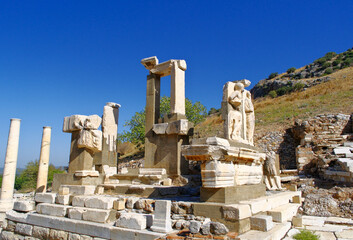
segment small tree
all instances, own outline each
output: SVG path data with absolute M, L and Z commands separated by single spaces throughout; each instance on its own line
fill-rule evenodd
M 275 73 L 271 73 L 268 77 L 268 79 L 272 79 L 278 76 L 278 72 L 273 72 Z
M 130 131 L 125 131 L 121 134 L 118 135 L 118 142 L 131 142 L 139 146 L 139 145 L 144 144 L 145 136 L 145 110 L 136 113 L 131 119 L 124 124 L 124 126 L 129 127 Z M 192 103 L 189 99 L 185 98 L 185 104 L 186 116 L 188 120 L 192 122 L 196 125 L 197 124 L 204 120 L 207 115 L 207 111 L 206 107 L 199 102 Z M 161 119 L 170 113 L 170 97 L 163 96 L 160 101 L 160 113 Z
M 290 67 L 292 68 L 289 68 L 286 72 L 289 74 L 295 72 L 296 68 L 294 67 Z

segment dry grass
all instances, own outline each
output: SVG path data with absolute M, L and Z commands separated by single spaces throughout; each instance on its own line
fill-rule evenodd
M 301 92 L 296 92 L 276 98 L 267 98 L 254 101 L 256 121 L 256 132 L 279 130 L 290 127 L 296 118 L 306 119 L 319 114 L 332 113 L 338 113 L 349 114 L 353 113 L 353 67 L 349 67 L 338 71 L 330 75 L 332 80 L 315 86 Z M 195 137 L 218 136 L 223 136 L 223 122 L 220 115 L 211 115 L 204 121 L 195 127 Z
M 331 81 L 317 85 L 301 92 L 296 92 L 273 99 L 269 98 L 259 100 L 254 102 L 257 122 L 256 126 L 257 130 L 264 130 L 264 128 L 284 127 L 293 123 L 294 118 L 300 118 L 305 119 L 319 114 L 330 113 L 338 113 L 351 114 L 353 111 L 353 107 L 352 103 L 353 99 L 353 67 L 349 67 L 336 72 L 330 75 L 332 79 Z

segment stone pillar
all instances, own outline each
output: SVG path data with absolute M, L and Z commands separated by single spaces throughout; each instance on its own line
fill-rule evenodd
M 11 119 L 11 121 L 8 139 L 5 161 L 0 199 L 0 211 L 5 212 L 13 208 L 13 197 L 16 169 L 18 153 L 19 138 L 20 128 L 20 119 Z
M 43 131 L 40 156 L 39 163 L 36 192 L 46 192 L 48 174 L 49 160 L 50 156 L 50 152 L 51 132 L 51 127 L 43 127 Z
M 145 168 L 155 167 L 155 155 L 157 147 L 155 141 L 155 135 L 152 129 L 153 125 L 157 123 L 160 116 L 160 76 L 155 74 L 151 74 L 147 76 L 147 81 L 146 104 L 146 111 L 145 134 Z
M 118 127 L 118 121 L 120 104 L 109 102 L 104 106 L 102 123 L 103 139 L 101 157 L 101 165 L 103 173 L 108 174 L 117 174 L 117 145 L 116 143 Z
M 178 114 L 185 115 L 185 78 L 186 62 L 183 60 L 173 61 L 171 68 L 171 114 Z
M 151 225 L 151 230 L 155 232 L 167 233 L 172 231 L 171 222 L 171 216 L 170 218 L 171 212 L 171 201 L 165 200 L 156 200 L 155 205 L 155 213 L 152 226 Z

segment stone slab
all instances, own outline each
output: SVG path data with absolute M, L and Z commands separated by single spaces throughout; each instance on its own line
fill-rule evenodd
M 20 201 L 16 201 L 15 200 L 13 209 L 17 211 L 23 212 L 27 212 L 35 210 L 35 202 L 30 200 L 18 200 Z
M 269 211 L 268 210 L 268 215 L 272 216 L 273 220 L 273 221 L 282 223 L 288 220 L 291 220 L 293 216 L 295 216 L 300 205 L 301 204 L 296 204 L 288 203 L 290 204 L 283 205 L 279 207 L 273 209 Z
M 72 200 L 72 206 L 77 207 L 85 207 L 85 202 L 88 198 L 89 200 L 89 196 L 74 196 Z
M 69 193 L 75 195 L 93 195 L 95 192 L 96 186 L 94 185 L 85 185 L 81 186 L 77 185 L 62 185 L 61 187 L 70 189 L 69 190 Z
M 105 223 L 113 221 L 116 219 L 116 211 L 114 210 L 109 210 L 95 209 L 91 209 L 87 208 L 82 214 L 82 219 L 88 221 L 101 223 Z
M 335 234 L 337 238 L 348 239 L 353 239 L 353 230 L 343 230 L 341 231 L 335 232 Z
M 127 213 L 122 213 L 119 218 L 116 222 L 115 224 L 117 227 L 121 227 L 131 229 L 141 230 L 146 229 L 147 223 L 146 217 L 145 216 L 141 214 Z
M 54 193 L 36 193 L 35 196 L 35 202 L 40 203 L 48 203 L 52 204 L 55 203 L 56 195 L 58 194 Z
M 251 225 L 251 229 L 254 230 L 262 231 L 266 232 L 272 229 L 274 225 L 272 219 L 272 217 L 267 215 L 258 215 L 250 218 Z
M 86 208 L 77 207 L 73 207 L 73 208 L 68 209 L 68 217 L 71 219 L 82 220 L 82 216 L 83 214 L 86 210 Z
M 233 205 L 229 205 L 223 206 L 222 211 L 223 209 L 223 215 L 226 220 L 231 220 L 231 221 L 244 219 L 247 218 L 251 217 L 252 213 L 251 214 L 250 206 L 246 204 L 231 204 Z
M 26 236 L 30 236 L 32 235 L 33 227 L 33 226 L 26 224 L 21 223 L 17 223 L 16 225 L 15 232 L 22 235 Z
M 117 198 L 112 197 L 98 196 L 93 196 L 91 197 L 86 199 L 85 202 L 85 207 L 91 208 L 106 209 L 111 209 L 113 208 L 113 204 L 116 199 Z
M 56 202 L 57 204 L 66 205 L 71 205 L 73 197 L 72 195 L 58 195 L 56 198 Z
M 231 204 L 234 203 L 238 203 L 241 201 L 248 200 L 264 196 L 266 192 L 266 188 L 264 184 L 257 184 L 255 185 L 245 185 L 215 189 L 216 188 L 207 188 L 201 187 L 200 192 L 200 200 L 204 202 L 211 202 Z
M 327 218 L 327 217 L 308 216 L 304 215 L 302 217 L 302 224 L 306 226 L 318 226 L 322 227 L 324 225 Z
M 106 239 L 154 239 L 165 236 L 165 234 L 155 233 L 150 231 L 144 230 L 140 231 L 136 230 L 132 230 L 115 227 L 107 224 L 96 223 L 65 218 L 36 214 L 38 213 L 27 213 L 29 214 L 18 213 L 14 211 L 7 212 L 7 217 L 13 219 L 16 221 L 33 225 L 42 227 L 55 229 L 64 231 L 73 232 L 84 235 Z M 118 238 L 118 236 L 127 236 L 127 238 Z
M 65 217 L 67 214 L 69 206 L 63 205 L 52 204 L 46 203 L 41 203 L 36 206 L 36 209 L 37 213 L 46 215 L 62 217 Z
M 291 227 L 291 223 L 289 222 L 284 222 L 286 223 L 275 224 L 273 228 L 269 231 L 265 232 L 254 230 L 249 231 L 244 234 L 240 235 L 236 238 L 234 239 L 239 240 L 279 240 L 283 238 Z

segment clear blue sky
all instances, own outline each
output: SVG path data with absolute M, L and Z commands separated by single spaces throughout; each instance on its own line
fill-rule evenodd
M 51 164 L 67 166 L 69 157 L 70 134 L 62 132 L 62 123 L 65 116 L 76 114 L 102 114 L 104 104 L 109 101 L 121 103 L 119 129 L 137 111 L 143 109 L 145 102 L 146 80 L 147 70 L 139 63 L 142 58 L 156 55 L 161 62 L 171 59 L 185 59 L 188 66 L 186 73 L 186 96 L 193 101 L 200 101 L 208 108 L 220 106 L 223 84 L 228 81 L 246 78 L 255 83 L 272 72 L 282 72 L 291 67 L 300 67 L 308 63 L 330 51 L 341 52 L 353 46 L 353 0 L 327 1 L 263 1 L 145 1 L 41 1 L 0 1 L 0 168 L 4 162 L 10 118 L 22 118 L 18 167 L 24 167 L 27 162 L 39 158 L 42 130 L 42 126 L 52 126 Z M 162 84 L 162 94 L 168 95 L 169 82 L 167 78 Z

